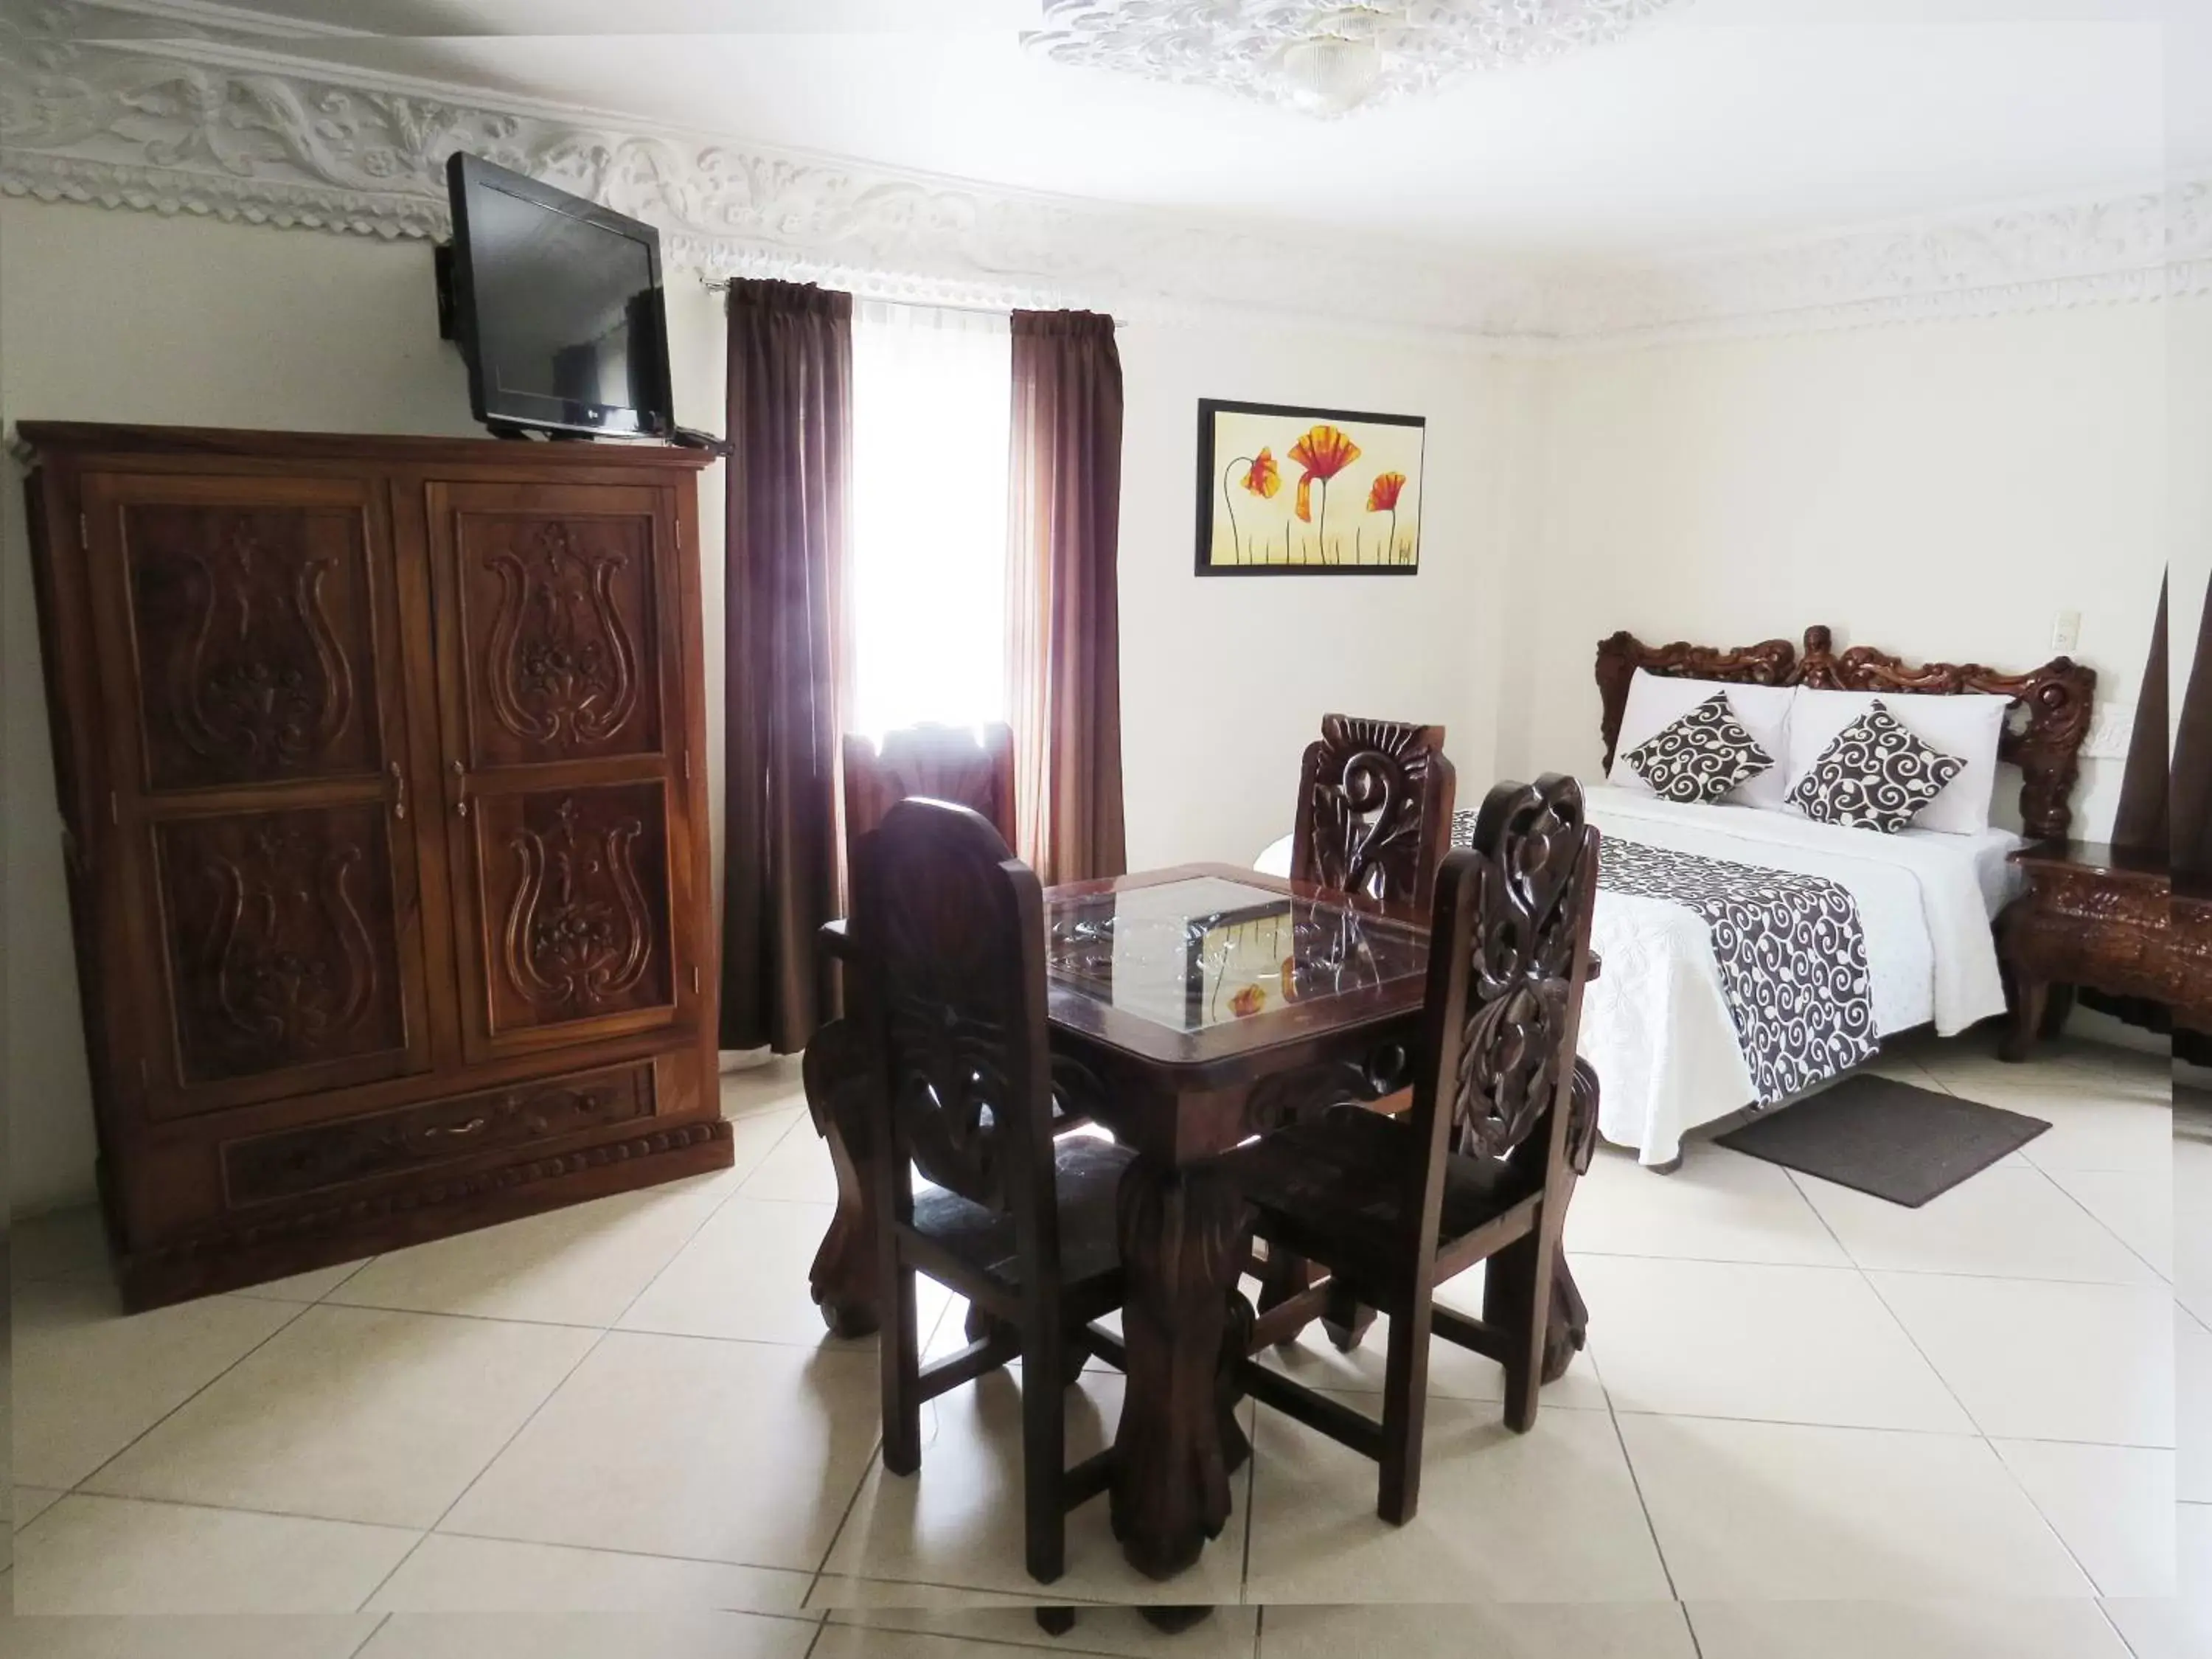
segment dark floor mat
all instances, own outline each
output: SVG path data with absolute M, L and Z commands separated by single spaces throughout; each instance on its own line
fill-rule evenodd
M 2045 1121 L 1875 1075 L 1862 1074 L 1716 1138 L 1716 1144 L 1907 1206 L 1917 1208 L 2027 1143 L 2051 1126 Z

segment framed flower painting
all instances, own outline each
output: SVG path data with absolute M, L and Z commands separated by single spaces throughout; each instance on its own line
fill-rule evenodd
M 1201 398 L 1199 408 L 1196 571 L 1199 575 L 1324 574 L 1407 575 L 1418 574 L 1425 423 L 1423 418 Z

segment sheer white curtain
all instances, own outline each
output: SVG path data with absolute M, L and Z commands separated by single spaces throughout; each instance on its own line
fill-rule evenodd
M 854 650 L 852 729 L 873 734 L 922 722 L 976 726 L 1006 718 L 1005 602 L 1011 373 L 1010 319 L 1000 314 L 868 301 L 856 307 L 854 337 L 854 518 L 849 576 Z

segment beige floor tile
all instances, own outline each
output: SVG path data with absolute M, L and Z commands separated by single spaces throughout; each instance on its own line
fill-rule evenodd
M 19 1486 L 12 1487 L 13 1515 L 13 1530 L 19 1531 L 65 1495 L 62 1490 Z
M 1352 1659 L 1352 1656 L 1387 1656 L 1387 1659 L 1697 1659 L 1681 1607 L 1671 1601 L 1531 1605 L 1270 1607 L 1265 1610 L 1261 1659 Z
M 2134 1659 L 2204 1659 L 2212 1653 L 2212 1602 L 2199 1604 L 2178 1599 L 2136 1600 L 2117 1599 L 2106 1601 L 2102 1608 L 2124 1639 Z
M 0 1618 L 0 1659 L 350 1659 L 377 1628 L 378 1618 L 366 1615 L 161 1616 L 58 1616 Z
M 2175 1199 L 2174 1280 L 2176 1296 L 2202 1323 L 2212 1328 L 2212 1141 L 2192 1135 L 2177 1135 L 2172 1143 L 2173 1174 Z
M 1863 1276 L 1850 1269 L 1594 1256 L 1579 1271 L 1595 1339 L 1606 1351 L 1608 1393 L 1619 1410 L 1970 1433 L 1975 1426 Z
M 2157 1598 L 2175 1593 L 2174 1458 L 2170 1451 L 2136 1448 L 1999 1440 L 1991 1443 L 2089 1576 L 2101 1596 Z
M 2177 1585 L 2180 1596 L 2205 1615 L 2212 1617 L 2212 1505 L 2185 1502 L 2176 1506 L 2175 1538 Z
M 620 1321 L 620 1329 L 873 1352 L 873 1338 L 844 1343 L 830 1339 L 809 1290 L 808 1272 L 833 1212 L 833 1206 L 757 1200 L 743 1194 L 726 1204 L 666 1266 Z M 923 1330 L 931 1330 L 951 1296 L 924 1276 L 916 1292 Z
M 2212 1334 L 2185 1312 L 2177 1310 L 2175 1318 L 2176 1363 L 2176 1439 L 2179 1455 L 2177 1470 L 2177 1496 L 2181 1501 L 2212 1504 Z
M 308 1309 L 280 1334 L 102 1470 L 90 1486 L 100 1492 L 424 1528 L 433 1524 L 599 1338 L 585 1330 L 321 1305 Z
M 384 1255 L 331 1293 L 330 1301 L 340 1304 L 605 1328 L 612 1324 L 708 1218 L 721 1196 L 711 1189 L 712 1176 L 607 1197 Z
M 72 1487 L 300 1314 L 296 1305 L 220 1295 L 125 1317 L 115 1288 L 103 1278 L 56 1279 L 17 1286 L 13 1304 L 14 1474 L 31 1485 Z
M 102 1220 L 96 1205 L 72 1206 L 10 1221 L 6 1231 L 11 1276 L 15 1284 L 85 1275 L 101 1276 L 108 1271 L 108 1258 Z
M 1665 1599 L 1668 1587 L 1609 1413 L 1545 1409 L 1528 1436 L 1514 1436 L 1481 1404 L 1433 1400 L 1429 1405 L 1419 1512 L 1402 1528 L 1377 1519 L 1376 1464 L 1288 1419 L 1264 1409 L 1259 1413 L 1248 1600 L 1262 1602 L 1561 1601 Z
M 1036 1642 L 1017 1648 L 979 1644 L 966 1638 L 848 1626 L 826 1626 L 809 1659 L 1010 1659 L 1010 1656 L 1023 1651 L 1060 1651 L 1073 1654 L 1086 1651 L 1073 1646 L 1074 1634 L 1055 1639 L 1033 1626 Z
M 822 1595 L 834 1603 L 843 1597 L 842 1581 L 861 1578 L 892 1579 L 1040 1596 L 1024 1565 L 1019 1379 L 1014 1373 L 997 1372 L 940 1397 L 925 1407 L 922 1467 L 915 1477 L 890 1476 L 875 1462 L 826 1560 Z M 1102 1495 L 1067 1516 L 1065 1575 L 1052 1586 L 1054 1594 L 1079 1600 L 1223 1604 L 1237 1602 L 1243 1559 L 1244 1481 L 1232 1478 L 1235 1508 L 1221 1535 L 1206 1547 L 1196 1565 L 1166 1584 L 1147 1580 L 1128 1565 L 1109 1529 L 1108 1499 Z M 1116 1374 L 1085 1372 L 1078 1388 L 1066 1391 L 1066 1460 L 1070 1466 L 1105 1446 L 1118 1422 L 1123 1380 Z
M 788 1613 L 801 1610 L 811 1580 L 806 1573 L 555 1546 L 433 1534 L 423 1540 L 369 1604 L 371 1610 L 401 1612 L 585 1612 L 714 1610 Z
M 1571 1260 L 1589 1253 L 1836 1266 L 1849 1265 L 1849 1259 L 1783 1169 L 1706 1142 L 1686 1146 L 1682 1167 L 1673 1175 L 1659 1176 L 1638 1165 L 1632 1155 L 1601 1147 L 1570 1206 L 1565 1241 Z
M 1909 1602 L 1790 1601 L 1692 1602 L 1687 1609 L 1703 1659 L 2129 1659 L 2128 1651 L 2094 1601 L 1983 1599 Z
M 809 1119 L 801 1115 L 764 1158 L 739 1189 L 745 1198 L 768 1200 L 835 1205 L 838 1195 L 834 1168 L 825 1143 Z
M 1620 1428 L 1676 1591 L 1686 1601 L 1850 1599 L 2089 1595 L 2091 1587 L 1987 1443 L 1975 1437 L 1623 1415 Z
M 2170 1280 L 2173 1271 L 2173 1191 L 2170 1171 L 2141 1172 L 2055 1169 L 2048 1171 L 2050 1177 L 2163 1277 Z
M 1222 1607 L 1188 1630 L 1169 1634 L 1147 1623 L 1139 1611 L 1127 1607 L 1084 1606 L 1078 1608 L 1074 1629 L 1055 1638 L 1037 1626 L 1032 1605 L 993 1608 L 933 1609 L 907 1606 L 843 1609 L 830 1613 L 824 1646 L 830 1651 L 873 1655 L 870 1638 L 890 1630 L 954 1639 L 965 1644 L 999 1644 L 1143 1659 L 1157 1655 L 1182 1659 L 1252 1659 L 1257 1638 L 1258 1610 L 1243 1607 Z
M 1292 1346 L 1270 1348 L 1261 1360 L 1310 1387 L 1346 1393 L 1379 1394 L 1383 1385 L 1390 1321 L 1379 1316 L 1358 1347 L 1347 1355 L 1338 1352 L 1319 1322 L 1309 1327 Z M 1494 1361 L 1438 1339 L 1431 1343 L 1429 1393 L 1434 1397 L 1503 1402 L 1504 1369 Z M 1601 1409 L 1607 1402 L 1599 1365 L 1589 1351 L 1576 1354 L 1565 1375 L 1544 1390 L 1545 1405 Z M 1484 1268 L 1479 1265 L 1440 1288 L 1439 1299 L 1448 1306 L 1480 1316 Z
M 696 1612 L 656 1614 L 586 1613 L 397 1614 L 387 1621 L 362 1650 L 359 1659 L 605 1659 L 618 1654 L 623 1659 L 805 1659 L 817 1635 L 817 1621 L 740 1613 Z
M 2163 1174 L 2170 1165 L 2171 1103 L 2166 1090 L 2069 1066 L 2049 1066 L 2018 1069 L 1991 1062 L 1968 1068 L 1938 1069 L 1936 1075 L 1942 1085 L 1964 1097 L 2045 1120 L 2052 1126 L 2020 1149 L 2021 1157 L 2040 1168 Z
M 419 1535 L 408 1529 L 77 1495 L 64 1498 L 17 1537 L 16 1607 L 34 1613 L 325 1613 L 353 1612 L 407 1552 Z
M 866 1468 L 879 1431 L 878 1370 L 873 1354 L 621 1333 L 609 1335 L 455 1506 L 445 1524 L 455 1533 L 811 1571 L 818 1564 Z
M 316 1269 L 246 1287 L 235 1294 L 299 1303 L 315 1303 L 327 1297 L 371 1263 L 368 1258 Z
M 720 1076 L 720 1089 L 724 1115 L 732 1121 L 767 1111 L 781 1111 L 805 1106 L 801 1056 L 796 1054 L 770 1058 L 765 1063 L 726 1070 Z
M 2157 1447 L 2174 1443 L 2173 1324 L 2172 1304 L 2163 1289 L 1887 1273 L 1869 1279 L 1984 1431 L 1990 1436 Z
M 2153 1269 L 2057 1187 L 2039 1169 L 2003 1168 L 1986 1170 L 1915 1210 L 1809 1176 L 1800 1178 L 1802 1189 L 1858 1266 L 1871 1270 L 1984 1275 L 2128 1285 L 2155 1285 L 2160 1282 Z
M 864 1578 L 834 1578 L 817 1581 L 806 1601 L 807 1609 L 830 1612 L 833 1622 L 866 1623 L 859 1613 L 921 1615 L 975 1609 L 1035 1608 L 1042 1593 L 1017 1594 L 971 1588 Z M 1056 1585 L 1050 1593 L 1063 1605 L 1103 1606 L 1107 1604 L 1080 1601 Z

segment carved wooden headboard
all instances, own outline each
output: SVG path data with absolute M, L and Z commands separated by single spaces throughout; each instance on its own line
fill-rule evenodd
M 2033 839 L 2065 840 L 2071 823 L 2070 796 L 2079 775 L 2079 752 L 2089 729 L 2096 672 L 2063 656 L 2027 672 L 2008 675 L 1976 664 L 1932 663 L 1911 668 L 1896 657 L 1863 645 L 1836 653 L 1830 629 L 1817 625 L 1806 629 L 1802 653 L 1779 638 L 1733 649 L 1674 643 L 1653 647 L 1623 631 L 1599 642 L 1596 662 L 1606 766 L 1611 766 L 1632 674 L 1638 666 L 1654 674 L 1747 684 L 1922 695 L 1979 693 L 2008 696 L 2014 704 L 2000 745 L 2000 759 L 2016 763 L 2024 775 L 2020 806 L 2025 831 Z

